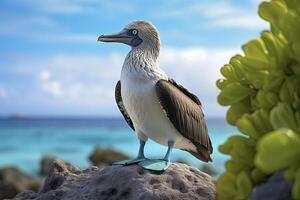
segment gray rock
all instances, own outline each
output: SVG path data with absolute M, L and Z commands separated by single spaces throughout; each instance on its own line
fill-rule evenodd
M 18 168 L 14 167 L 5 167 L 0 169 L 0 199 L 3 199 L 12 198 L 19 193 L 28 190 L 32 190 L 37 191 L 40 189 L 41 183 L 37 180 L 34 179 L 28 175 L 20 171 Z
M 204 164 L 198 169 L 201 171 L 205 173 L 210 175 L 211 176 L 215 176 L 219 173 L 211 166 L 213 165 L 208 164 Z
M 292 190 L 292 183 L 284 179 L 283 175 L 280 171 L 272 176 L 264 183 L 254 188 L 250 200 L 292 200 L 291 192 Z
M 92 165 L 101 166 L 106 166 L 110 165 L 115 162 L 118 161 L 122 160 L 129 159 L 129 156 L 126 155 L 121 152 L 108 148 L 104 148 L 96 147 L 95 149 L 89 157 L 90 161 L 94 164 Z
M 52 166 L 54 162 L 57 158 L 49 156 L 45 155 L 47 156 L 43 156 L 40 162 L 40 170 L 39 175 L 43 176 L 47 176 L 49 173 Z M 70 163 L 66 162 L 64 163 L 67 165 L 71 165 Z
M 216 197 L 216 191 L 215 186 L 211 177 L 195 168 L 184 164 L 175 163 L 170 166 L 165 172 L 161 173 L 146 170 L 137 165 L 123 166 L 110 166 L 100 169 L 97 167 L 92 167 L 82 171 L 75 167 L 66 165 L 63 161 L 56 160 L 53 165 L 40 193 L 25 192 L 20 194 L 13 199 L 18 200 L 32 199 L 39 200 L 118 200 L 169 200 L 194 200 L 214 200 Z
M 49 173 L 50 169 L 50 168 L 55 160 L 55 158 L 50 156 L 43 156 L 40 162 L 40 170 L 39 174 L 42 176 L 46 176 Z

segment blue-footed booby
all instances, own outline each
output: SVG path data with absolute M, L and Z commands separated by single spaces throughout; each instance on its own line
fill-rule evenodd
M 127 55 L 123 64 L 120 81 L 116 84 L 115 93 L 115 99 L 119 109 L 129 126 L 135 131 L 140 142 L 140 146 L 137 158 L 118 162 L 116 164 L 127 165 L 137 163 L 144 168 L 159 171 L 164 170 L 170 165 L 170 154 L 173 147 L 187 151 L 199 159 L 205 162 L 212 161 L 210 155 L 213 151 L 200 101 L 196 96 L 167 76 L 165 72 L 160 68 L 157 60 L 160 52 L 160 40 L 159 33 L 152 23 L 145 21 L 133 21 L 126 26 L 121 32 L 111 35 L 102 35 L 98 37 L 98 41 L 107 42 L 115 42 L 127 44 L 131 47 L 131 51 Z M 149 138 L 162 145 L 168 146 L 168 150 L 163 159 L 147 159 L 144 155 L 144 147 L 148 138 Z

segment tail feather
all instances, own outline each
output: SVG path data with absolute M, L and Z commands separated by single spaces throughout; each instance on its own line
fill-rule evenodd
M 206 162 L 211 162 L 213 161 L 211 157 L 210 156 L 211 152 L 212 154 L 212 147 L 211 150 L 209 150 L 202 145 L 197 145 L 197 152 L 192 151 L 188 150 L 184 150 L 187 151 L 200 160 Z
M 210 156 L 207 152 L 196 152 L 198 153 L 189 151 L 187 151 L 197 158 L 205 162 L 212 162 L 212 160 Z

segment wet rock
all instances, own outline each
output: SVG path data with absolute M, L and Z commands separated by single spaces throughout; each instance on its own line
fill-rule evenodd
M 126 155 L 120 152 L 107 148 L 103 148 L 97 147 L 89 157 L 90 161 L 94 164 L 92 165 L 101 166 L 105 166 L 110 165 L 115 162 L 118 161 L 128 159 L 130 158 Z
M 79 200 L 115 200 L 119 199 L 126 200 L 186 200 L 214 200 L 216 196 L 215 186 L 211 177 L 195 168 L 184 164 L 174 163 L 164 172 L 157 173 L 152 171 L 146 170 L 137 165 L 123 166 L 109 166 L 102 169 L 96 167 L 92 167 L 82 171 L 75 167 L 66 165 L 63 161 L 56 160 L 53 165 L 40 193 L 27 192 L 19 194 L 14 200 L 36 199 L 37 200 Z
M 0 168 L 0 199 L 3 199 L 12 198 L 19 193 L 28 190 L 38 191 L 39 190 L 41 186 L 41 182 L 37 180 L 34 179 L 28 175 L 20 171 L 18 168 L 14 167 L 3 167 L 5 168 Z
M 286 180 L 281 172 L 279 172 L 270 177 L 266 182 L 260 185 L 255 187 L 252 193 L 250 200 L 292 200 L 291 192 L 292 190 L 292 183 Z

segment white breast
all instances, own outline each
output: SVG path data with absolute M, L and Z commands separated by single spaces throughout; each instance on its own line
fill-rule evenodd
M 136 130 L 137 134 L 143 134 L 155 141 L 163 145 L 167 145 L 169 141 L 175 141 L 175 147 L 183 149 L 195 150 L 196 148 L 190 141 L 181 136 L 167 117 L 158 101 L 156 94 L 155 87 L 156 82 L 161 79 L 165 79 L 169 78 L 158 68 L 154 68 L 158 70 L 146 70 L 141 68 L 137 69 L 132 66 L 123 66 L 121 77 L 121 93 L 124 105 L 133 123 Z

